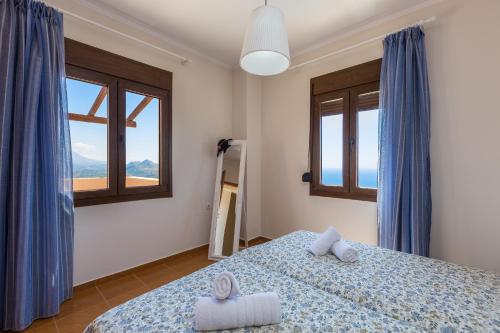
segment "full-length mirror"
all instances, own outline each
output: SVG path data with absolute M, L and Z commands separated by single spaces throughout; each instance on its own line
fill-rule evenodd
M 218 157 L 216 180 L 214 195 L 212 219 L 211 232 L 209 251 L 209 258 L 217 260 L 226 257 L 230 256 L 239 249 L 241 223 L 242 219 L 244 196 L 244 188 L 246 157 L 246 141 L 242 140 L 231 140 L 228 147 L 225 151 L 221 151 Z

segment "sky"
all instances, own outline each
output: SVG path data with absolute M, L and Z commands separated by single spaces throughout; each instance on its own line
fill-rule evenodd
M 378 165 L 378 122 L 379 114 L 378 110 L 371 110 L 369 111 L 358 112 L 358 161 L 359 169 L 377 169 Z
M 358 112 L 358 164 L 360 169 L 377 169 L 378 159 L 378 110 L 371 110 L 369 111 Z M 342 123 L 343 119 L 343 115 L 322 116 L 322 128 L 321 132 L 322 138 L 322 167 L 325 169 L 342 169 L 343 128 Z
M 126 158 L 127 162 L 149 160 L 158 163 L 159 159 L 159 103 L 158 99 L 153 99 L 148 105 L 135 119 L 137 126 L 136 128 L 127 127 L 126 132 Z M 107 125 L 81 122 L 77 121 L 70 121 L 70 126 L 72 147 L 73 151 L 85 157 L 101 161 L 107 161 Z M 101 88 L 99 85 L 71 79 L 67 78 L 68 108 L 69 113 L 87 114 L 91 107 Z M 143 98 L 144 96 L 131 92 L 126 91 L 126 115 L 128 116 L 135 108 Z M 97 111 L 96 116 L 107 117 L 107 108 L 108 100 L 107 96 Z

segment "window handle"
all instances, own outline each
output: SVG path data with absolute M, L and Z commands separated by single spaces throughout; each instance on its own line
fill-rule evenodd
M 349 150 L 350 152 L 354 150 L 355 148 L 356 143 L 356 139 L 355 138 L 351 138 L 350 140 L 349 138 Z
M 124 141 L 124 136 L 123 135 L 119 135 L 119 139 L 118 139 L 120 143 L 123 143 Z

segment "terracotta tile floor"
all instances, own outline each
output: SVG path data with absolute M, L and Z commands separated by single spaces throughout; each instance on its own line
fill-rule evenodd
M 71 333 L 76 332 L 81 333 L 88 324 L 99 315 L 112 308 L 142 294 L 207 266 L 215 262 L 207 260 L 207 247 L 188 253 L 179 255 L 160 263 L 137 270 L 131 273 L 119 274 L 95 285 L 76 289 L 73 298 L 63 303 L 59 314 L 54 317 L 36 320 L 24 333 Z M 250 244 L 255 245 L 265 242 L 265 240 L 259 239 Z

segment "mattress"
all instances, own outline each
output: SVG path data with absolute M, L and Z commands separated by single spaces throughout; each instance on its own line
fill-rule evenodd
M 418 332 L 426 331 L 445 332 L 500 332 L 500 277 L 494 274 L 440 261 L 383 249 L 353 242 L 349 242 L 359 251 L 359 261 L 352 264 L 342 263 L 332 255 L 314 257 L 307 250 L 310 243 L 316 238 L 317 234 L 305 231 L 299 231 L 258 246 L 244 250 L 229 258 L 138 297 L 110 310 L 94 320 L 87 328 L 85 333 L 131 332 L 193 332 L 193 307 L 198 297 L 210 295 L 213 278 L 217 273 L 228 270 L 234 273 L 239 281 L 242 294 L 271 291 L 278 293 L 282 307 L 282 321 L 280 325 L 247 328 L 233 331 L 240 332 Z
M 242 294 L 250 294 L 258 292 L 274 291 L 279 295 L 282 309 L 282 321 L 280 325 L 265 326 L 234 330 L 236 332 L 347 332 L 355 331 L 376 332 L 420 332 L 418 328 L 406 322 L 394 319 L 366 308 L 346 299 L 333 295 L 281 274 L 237 258 L 229 258 L 136 298 L 110 310 L 96 319 L 86 328 L 85 333 L 136 332 L 194 332 L 193 317 L 193 307 L 198 297 L 210 295 L 212 281 L 216 274 L 226 270 L 234 273 L 239 282 Z
M 257 247 L 244 250 L 236 255 L 241 258 L 300 281 L 332 294 L 355 302 L 365 307 L 386 315 L 394 319 L 403 320 L 419 326 L 425 331 L 470 332 L 500 332 L 500 275 L 437 260 L 348 241 L 359 252 L 359 260 L 355 263 L 343 263 L 332 254 L 316 257 L 306 250 L 318 235 L 308 231 L 298 231 Z

